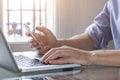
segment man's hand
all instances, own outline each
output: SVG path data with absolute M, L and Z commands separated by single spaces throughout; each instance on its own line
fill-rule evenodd
M 87 65 L 86 66 L 91 64 L 90 61 L 91 53 L 88 51 L 86 51 L 74 48 L 66 46 L 61 46 L 63 47 L 54 48 L 48 51 L 41 59 L 42 62 L 48 64 L 48 63 L 51 64 L 65 64 L 74 63 L 83 65 Z
M 37 41 L 33 39 L 32 38 L 29 42 L 32 48 L 36 49 L 38 53 L 38 54 L 42 55 L 40 54 L 44 54 L 50 49 L 57 46 L 57 39 L 56 38 L 50 30 L 44 27 L 36 27 L 36 30 L 38 30 L 38 32 L 33 32 L 34 36 L 36 37 L 38 41 Z M 25 35 L 30 36 L 32 36 L 28 33 Z

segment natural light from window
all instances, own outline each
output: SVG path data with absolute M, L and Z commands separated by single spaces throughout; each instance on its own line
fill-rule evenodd
M 53 23 L 54 24 L 52 20 L 54 20 L 51 18 L 55 18 L 53 17 L 54 13 L 53 15 L 54 10 L 53 12 L 54 8 L 53 10 L 54 4 L 54 0 L 3 0 L 3 27 L 4 33 L 9 42 L 15 42 L 19 41 L 18 42 L 22 40 L 23 41 L 27 41 L 28 37 L 27 39 L 25 35 L 26 30 L 24 28 L 24 23 L 26 23 L 30 26 L 31 30 L 35 30 L 35 26 L 49 26 L 49 22 L 50 24 L 50 26 L 53 27 Z M 52 24 L 51 22 L 52 21 Z

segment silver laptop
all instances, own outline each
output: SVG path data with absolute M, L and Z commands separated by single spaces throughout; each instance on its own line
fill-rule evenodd
M 0 66 L 12 71 L 19 75 L 31 74 L 40 73 L 44 73 L 56 71 L 63 70 L 72 70 L 74 68 L 80 68 L 80 65 L 78 64 L 73 64 L 57 65 L 48 65 L 42 64 L 38 58 L 40 58 L 40 56 L 36 55 L 38 54 L 32 51 L 28 52 L 17 52 L 13 53 L 10 48 L 10 47 L 7 42 L 1 29 L 0 30 Z

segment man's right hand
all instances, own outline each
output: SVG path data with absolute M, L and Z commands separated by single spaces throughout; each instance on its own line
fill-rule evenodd
M 44 54 L 50 49 L 57 46 L 58 44 L 58 42 L 56 38 L 52 32 L 48 29 L 44 27 L 36 27 L 36 30 L 39 32 L 35 32 L 33 33 L 35 37 L 36 37 L 38 41 L 37 41 L 33 39 L 32 38 L 29 42 L 31 46 L 31 48 L 33 48 L 37 50 L 38 54 L 43 55 Z M 32 36 L 28 33 L 26 33 L 27 36 Z

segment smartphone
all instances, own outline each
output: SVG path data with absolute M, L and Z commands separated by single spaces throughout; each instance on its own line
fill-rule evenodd
M 24 26 L 27 31 L 28 32 L 29 32 L 33 39 L 37 41 L 39 41 L 37 39 L 32 32 L 29 27 L 28 24 L 24 24 Z

